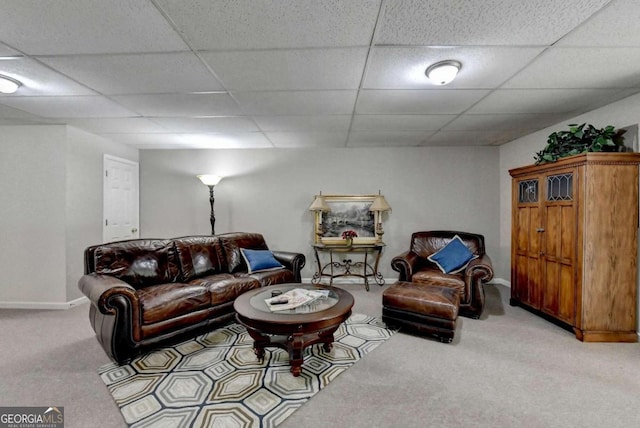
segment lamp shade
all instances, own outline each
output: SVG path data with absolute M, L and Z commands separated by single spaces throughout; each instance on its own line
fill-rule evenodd
M 222 178 L 221 176 L 215 175 L 206 175 L 202 174 L 204 175 L 197 175 L 197 179 L 198 177 L 202 182 L 203 183 L 208 186 L 214 186 L 218 184 Z
M 326 202 L 323 196 L 321 194 L 317 196 L 316 196 L 313 202 L 309 208 L 309 211 L 331 211 L 330 207 L 329 206 Z
M 16 92 L 21 85 L 19 81 L 3 75 L 0 75 L 0 93 L 11 94 Z
M 383 195 L 378 195 L 374 200 L 370 207 L 369 206 L 369 211 L 381 211 L 379 212 L 387 211 L 391 211 L 391 207 L 390 207 Z
M 445 85 L 449 83 L 454 80 L 457 74 L 461 67 L 461 63 L 457 61 L 448 60 L 446 61 L 442 61 L 432 65 L 427 69 L 425 73 L 428 78 L 433 84 L 438 85 Z

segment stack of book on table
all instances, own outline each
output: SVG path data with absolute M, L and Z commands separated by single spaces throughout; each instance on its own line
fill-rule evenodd
M 295 288 L 277 296 L 265 299 L 265 302 L 268 308 L 272 311 L 281 311 L 294 309 L 303 305 L 307 305 L 320 298 L 324 297 L 328 297 L 329 290 L 312 290 L 299 288 Z

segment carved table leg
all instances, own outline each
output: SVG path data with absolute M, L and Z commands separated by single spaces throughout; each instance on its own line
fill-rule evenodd
M 301 369 L 303 358 L 304 334 L 298 332 L 293 334 L 289 339 L 288 348 L 290 364 L 291 367 L 290 370 L 294 377 L 298 377 L 301 373 Z
M 256 355 L 260 363 L 264 362 L 265 351 L 265 347 L 270 344 L 270 340 L 269 336 L 264 335 L 253 329 L 247 327 L 247 331 L 254 340 L 254 344 L 253 348 Z

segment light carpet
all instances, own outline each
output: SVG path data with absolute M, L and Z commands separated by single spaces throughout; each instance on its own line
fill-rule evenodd
M 365 355 L 385 341 L 394 333 L 378 318 L 354 313 L 334 334 L 335 341 L 331 352 L 324 352 L 321 343 L 305 348 L 301 376 L 292 377 L 286 351 L 271 347 L 267 348 L 263 362 L 259 362 L 253 351 L 253 341 L 242 325 L 233 324 L 170 347 L 160 349 L 137 358 L 129 364 L 120 366 L 114 363 L 101 367 L 98 372 L 121 411 L 125 421 L 130 427 L 275 427 L 339 375 Z

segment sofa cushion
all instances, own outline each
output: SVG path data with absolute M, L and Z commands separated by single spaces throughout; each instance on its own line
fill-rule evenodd
M 250 273 L 268 270 L 283 268 L 284 266 L 276 260 L 272 252 L 268 250 L 254 250 L 241 248 L 241 253 L 247 266 L 247 272 Z
M 260 283 L 254 278 L 247 276 L 236 277 L 226 274 L 219 274 L 195 279 L 190 282 L 191 284 L 205 287 L 209 292 L 212 306 L 232 302 L 241 294 L 252 289 L 260 287 Z
M 230 273 L 243 272 L 247 272 L 247 267 L 240 250 L 241 248 L 257 250 L 269 250 L 262 235 L 257 233 L 247 233 L 237 232 L 218 235 L 225 256 L 226 264 L 226 271 Z
M 116 242 L 103 245 L 96 248 L 94 254 L 95 273 L 113 276 L 126 282 L 137 289 L 157 284 L 176 282 L 180 273 L 175 252 L 173 241 L 169 240 L 141 240 L 136 240 Z
M 211 302 L 209 290 L 204 286 L 195 284 L 173 283 L 165 283 L 138 289 L 138 294 L 142 311 L 142 324 L 151 324 L 169 319 L 176 318 L 185 314 L 210 307 Z
M 193 237 L 175 238 L 174 240 L 179 261 L 184 281 L 188 281 L 195 277 L 209 275 L 221 272 L 221 264 L 220 255 L 221 251 L 219 239 L 213 236 L 191 236 Z
M 458 235 L 455 235 L 448 244 L 435 253 L 429 256 L 428 259 L 439 267 L 442 272 L 447 274 L 460 272 L 465 269 L 466 265 L 472 260 L 478 257 L 467 248 Z
M 250 274 L 246 273 L 237 273 L 233 275 L 240 277 L 245 276 L 249 276 L 258 280 L 261 287 L 277 284 L 292 283 L 296 282 L 295 275 L 291 270 L 284 268 L 277 269 L 257 272 L 255 272 Z

